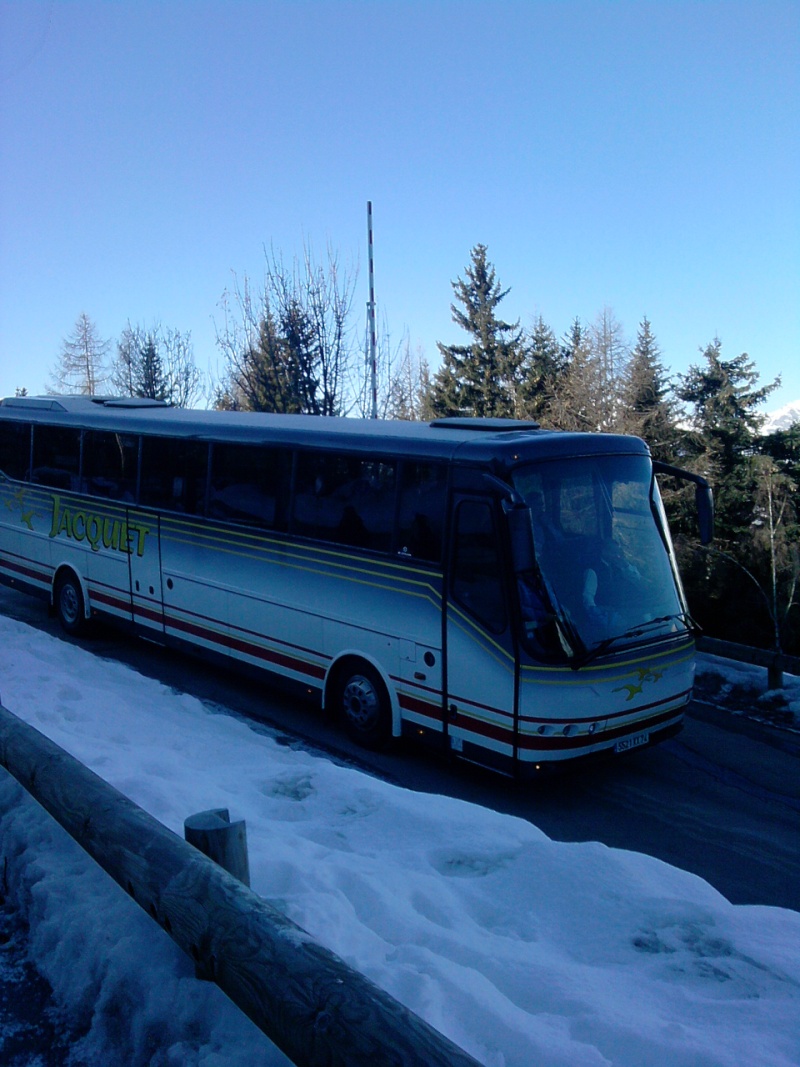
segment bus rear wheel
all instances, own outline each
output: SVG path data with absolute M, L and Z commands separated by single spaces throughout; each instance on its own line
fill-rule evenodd
M 86 631 L 87 626 L 83 593 L 78 579 L 71 571 L 64 571 L 58 577 L 56 581 L 54 596 L 55 611 L 62 629 L 71 636 L 78 636 Z
M 379 674 L 369 664 L 354 661 L 339 672 L 335 690 L 335 704 L 344 727 L 350 738 L 365 748 L 380 749 L 387 745 L 391 737 L 392 721 L 388 695 Z

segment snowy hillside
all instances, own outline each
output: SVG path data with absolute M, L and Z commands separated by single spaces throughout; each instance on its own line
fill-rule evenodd
M 785 405 L 779 409 L 768 414 L 762 431 L 765 435 L 766 434 L 788 429 L 795 424 L 800 422 L 800 398 Z

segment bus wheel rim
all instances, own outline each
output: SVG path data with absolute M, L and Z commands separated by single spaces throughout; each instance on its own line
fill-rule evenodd
M 355 725 L 363 728 L 372 724 L 378 716 L 380 703 L 378 694 L 373 684 L 362 675 L 352 677 L 345 687 L 343 693 L 344 712 L 350 722 Z
M 63 616 L 69 624 L 77 620 L 79 613 L 79 605 L 77 593 L 72 583 L 66 582 L 61 590 L 60 597 L 60 605 Z

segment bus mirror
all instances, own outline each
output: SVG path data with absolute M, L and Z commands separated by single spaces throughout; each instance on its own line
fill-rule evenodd
M 530 509 L 524 506 L 513 506 L 507 511 L 514 571 L 518 575 L 535 568 L 535 555 L 532 530 L 532 517 Z
M 660 461 L 653 461 L 653 469 L 656 474 L 664 474 L 685 481 L 692 481 L 695 485 L 695 499 L 698 516 L 699 532 L 702 544 L 708 544 L 714 539 L 714 515 L 713 492 L 707 480 L 701 476 Z
M 697 483 L 695 487 L 695 496 L 698 515 L 699 530 L 701 543 L 706 545 L 712 542 L 714 538 L 714 509 L 712 489 L 707 483 Z

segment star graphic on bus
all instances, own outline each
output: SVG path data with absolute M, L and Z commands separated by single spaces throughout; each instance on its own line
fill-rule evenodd
M 637 681 L 632 683 L 628 683 L 614 689 L 613 692 L 627 692 L 626 702 L 630 702 L 636 696 L 643 692 L 645 682 L 658 682 L 664 674 L 663 670 L 654 670 L 649 668 L 647 669 L 640 669 L 636 672 L 637 676 Z
M 20 510 L 20 521 L 25 524 L 29 530 L 33 531 L 33 519 L 36 513 L 32 506 L 26 511 L 25 509 L 27 502 L 25 498 L 26 490 L 23 487 L 12 494 L 12 500 L 7 500 L 6 504 L 9 510 L 13 510 L 18 506 Z
M 6 506 L 9 510 L 13 510 L 18 505 L 21 509 L 24 505 L 24 499 L 25 489 L 23 488 L 18 490 L 11 495 L 11 498 L 6 500 Z

